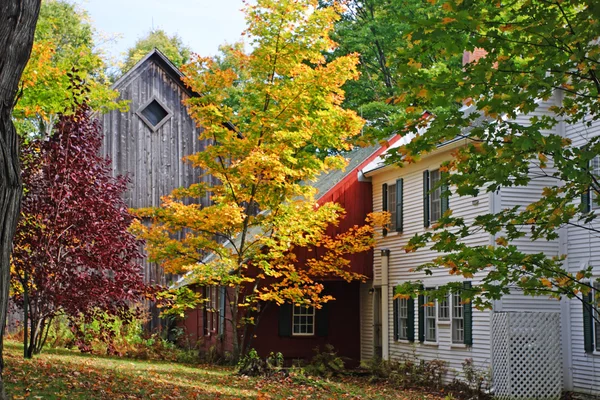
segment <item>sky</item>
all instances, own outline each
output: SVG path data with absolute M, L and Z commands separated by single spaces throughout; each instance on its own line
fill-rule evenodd
M 97 38 L 96 42 L 115 61 L 122 61 L 125 51 L 134 45 L 137 39 L 141 38 L 154 27 L 162 29 L 170 35 L 178 34 L 184 43 L 196 53 L 205 56 L 216 55 L 219 45 L 226 43 L 232 43 L 241 39 L 241 34 L 245 28 L 244 16 L 241 10 L 243 6 L 242 0 L 74 0 L 75 3 L 88 12 L 93 26 L 101 33 L 101 38 Z M 106 42 L 105 38 L 113 38 Z

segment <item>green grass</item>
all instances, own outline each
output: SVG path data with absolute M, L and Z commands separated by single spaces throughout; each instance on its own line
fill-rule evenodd
M 420 399 L 434 397 L 417 392 L 397 391 L 385 386 L 369 384 L 366 380 L 354 378 L 332 381 L 305 379 L 299 380 L 288 377 L 266 378 L 250 378 L 233 375 L 233 368 L 201 365 L 194 366 L 168 362 L 146 361 L 85 355 L 78 352 L 60 349 L 50 349 L 31 360 L 23 360 L 22 347 L 14 342 L 6 342 L 4 355 L 6 364 L 4 377 L 8 393 L 16 399 L 233 399 Z

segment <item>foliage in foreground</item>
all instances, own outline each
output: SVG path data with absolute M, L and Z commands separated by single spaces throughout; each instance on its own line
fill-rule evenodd
M 103 357 L 94 357 L 65 350 L 50 350 L 32 360 L 21 359 L 22 348 L 13 342 L 8 342 L 6 348 L 6 364 L 5 377 L 8 390 L 15 400 L 37 396 L 45 398 L 94 399 L 146 399 L 150 398 L 171 399 L 325 399 L 413 399 L 442 398 L 442 396 L 414 391 L 398 391 L 382 385 L 370 383 L 363 379 L 345 378 L 334 381 L 310 379 L 296 379 L 279 375 L 271 378 L 253 378 L 236 376 L 233 369 L 228 367 L 183 365 L 171 362 L 165 363 Z
M 20 86 L 21 91 L 13 115 L 19 133 L 23 136 L 50 136 L 60 114 L 70 111 L 76 100 L 71 90 L 72 73 L 76 75 L 78 79 L 86 81 L 90 106 L 97 111 L 125 107 L 125 103 L 116 101 L 118 93 L 109 87 L 110 83 L 105 73 L 106 63 L 103 55 L 94 44 L 94 29 L 89 20 L 87 13 L 76 5 L 64 0 L 51 0 L 42 2 L 31 56 L 21 79 Z
M 127 230 L 133 219 L 122 198 L 127 182 L 125 177 L 112 177 L 109 161 L 98 155 L 101 144 L 101 129 L 97 120 L 93 118 L 87 105 L 83 104 L 70 115 L 62 115 L 52 135 L 46 140 L 33 140 L 23 150 L 23 179 L 26 190 L 22 205 L 22 214 L 14 240 L 13 265 L 11 277 L 13 301 L 24 310 L 25 319 L 24 328 L 28 345 L 26 357 L 40 352 L 46 340 L 50 323 L 60 313 L 74 320 L 83 318 L 86 322 L 103 313 L 124 318 L 129 315 L 130 302 L 138 301 L 148 291 L 143 283 L 139 261 L 139 242 Z
M 365 224 L 336 235 L 329 235 L 328 228 L 336 225 L 345 212 L 335 203 L 318 204 L 314 199 L 315 190 L 309 183 L 325 172 L 346 165 L 339 153 L 351 149 L 350 140 L 359 135 L 363 122 L 353 111 L 344 110 L 340 105 L 345 97 L 341 87 L 346 81 L 357 78 L 357 55 L 341 56 L 327 63 L 322 53 L 335 46 L 328 36 L 336 17 L 334 9 L 315 9 L 316 1 L 299 2 L 263 0 L 246 8 L 249 33 L 253 50 L 249 55 L 235 47 L 229 49 L 226 61 L 199 57 L 184 68 L 186 84 L 201 96 L 188 100 L 190 115 L 204 127 L 200 137 L 213 143 L 203 151 L 188 157 L 194 166 L 219 182 L 213 186 L 197 185 L 177 190 L 164 200 L 162 209 L 137 210 L 137 215 L 155 219 L 152 228 L 137 222 L 135 229 L 148 243 L 150 259 L 162 263 L 169 272 L 185 273 L 189 284 L 228 286 L 226 293 L 233 336 L 235 358 L 249 350 L 252 336 L 250 326 L 259 322 L 259 302 L 286 303 L 319 307 L 333 298 L 322 293 L 325 286 L 318 280 L 335 275 L 348 281 L 365 278 L 351 271 L 346 255 L 369 250 L 373 244 L 373 226 L 380 218 L 370 216 Z M 210 196 L 212 204 L 204 209 L 188 199 Z M 302 248 L 307 250 L 307 260 L 300 261 L 293 250 Z
M 477 217 L 472 222 L 448 213 L 429 231 L 412 239 L 406 251 L 432 246 L 440 255 L 419 269 L 426 272 L 436 268 L 445 269 L 451 274 L 468 278 L 479 272 L 484 281 L 466 294 L 478 307 L 488 307 L 513 287 L 527 294 L 582 299 L 590 290 L 591 266 L 584 265 L 576 271 L 568 271 L 564 257 L 525 252 L 513 243 L 526 238 L 539 241 L 556 240 L 561 227 L 582 231 L 596 239 L 600 232 L 593 222 L 598 214 L 578 205 L 600 201 L 600 182 L 597 171 L 590 167 L 592 161 L 600 152 L 600 137 L 590 129 L 600 121 L 600 44 L 599 40 L 600 6 L 594 0 L 489 2 L 456 0 L 419 2 L 368 0 L 351 0 L 336 33 L 344 49 L 364 48 L 372 42 L 385 44 L 363 54 L 361 86 L 373 88 L 354 97 L 356 110 L 378 101 L 382 111 L 370 117 L 369 126 L 382 125 L 401 134 L 425 131 L 408 145 L 394 150 L 390 161 L 402 165 L 416 162 L 440 144 L 456 138 L 463 138 L 466 144 L 456 151 L 454 159 L 442 167 L 442 187 L 451 187 L 460 196 L 477 196 L 511 187 L 523 187 L 544 180 L 539 200 Z M 484 231 L 495 237 L 495 245 L 474 247 L 467 245 L 469 238 Z M 465 49 L 486 55 L 462 67 L 460 63 Z M 575 124 L 573 139 L 564 137 L 559 130 L 561 123 Z M 555 101 L 546 115 L 537 112 L 544 101 Z M 419 283 L 403 287 L 404 294 L 418 291 Z

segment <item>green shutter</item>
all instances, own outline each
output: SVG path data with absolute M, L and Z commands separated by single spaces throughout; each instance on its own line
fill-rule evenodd
M 424 300 L 424 295 L 419 293 L 418 298 L 418 338 L 419 342 L 424 342 L 425 340 L 425 323 Z
M 279 308 L 279 321 L 278 326 L 279 336 L 286 337 L 290 337 L 292 334 L 292 304 L 283 303 Z
M 315 325 L 316 323 L 315 331 L 316 335 L 320 337 L 324 337 L 328 336 L 329 318 L 329 304 L 323 304 L 321 309 L 315 309 Z
M 395 341 L 399 340 L 399 314 L 398 316 L 399 308 L 399 299 L 397 299 L 399 298 L 393 299 L 393 336 Z
M 463 306 L 464 330 L 464 344 L 468 346 L 473 346 L 473 329 L 472 306 L 472 300 L 468 303 L 464 303 Z M 471 291 L 472 285 L 470 281 L 463 282 L 463 287 L 465 291 Z
M 581 211 L 584 213 L 588 213 L 592 211 L 591 193 L 590 189 L 587 189 L 586 191 L 582 193 L 581 198 Z
M 593 325 L 593 316 L 592 318 L 593 308 L 592 306 L 593 302 L 593 291 L 591 291 L 586 295 L 582 295 L 583 311 L 583 319 L 584 341 L 584 349 L 586 353 L 592 353 L 594 350 Z
M 388 211 L 388 185 L 383 183 L 382 188 L 382 211 Z M 387 229 L 383 228 L 382 232 L 384 236 L 387 234 Z
M 396 186 L 396 232 L 403 232 L 403 179 L 401 178 L 396 180 Z
M 414 342 L 415 338 L 415 319 L 414 304 L 414 300 L 415 299 L 411 298 L 407 300 L 407 306 L 408 310 L 407 317 L 407 340 L 413 342 Z
M 424 223 L 424 227 L 429 227 L 430 223 L 429 197 L 429 171 L 423 171 L 423 211 Z

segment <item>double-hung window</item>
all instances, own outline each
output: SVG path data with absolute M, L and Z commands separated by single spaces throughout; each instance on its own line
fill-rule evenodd
M 472 332 L 473 327 L 472 322 L 472 310 L 471 303 L 463 299 L 463 291 L 471 291 L 471 281 L 465 281 L 461 290 L 446 295 L 437 299 L 426 292 L 433 289 L 426 289 L 424 294 L 419 295 L 419 342 L 438 342 L 440 337 L 446 337 L 445 333 L 440 336 L 439 330 L 451 329 L 451 344 L 464 344 L 470 346 L 473 344 Z
M 315 334 L 315 308 L 312 306 L 308 306 L 299 305 L 301 306 L 294 305 L 292 313 L 292 335 L 297 336 L 309 336 Z
M 442 173 L 439 168 L 434 170 L 427 170 L 423 172 L 423 194 L 424 226 L 428 227 L 433 223 L 441 218 L 449 207 L 449 200 L 446 192 L 447 188 L 440 184 Z
M 595 156 L 591 161 L 591 173 L 596 179 L 600 181 L 600 156 Z M 600 189 L 597 185 L 592 185 L 592 188 L 590 189 L 591 199 L 591 209 L 600 209 L 600 205 L 597 191 L 593 188 Z
M 205 301 L 204 314 L 204 325 L 205 335 L 210 335 L 214 333 L 217 333 L 219 324 L 219 305 L 220 295 L 219 297 L 220 288 L 217 286 L 208 286 L 204 288 Z
M 461 294 L 458 292 L 452 294 L 452 317 L 451 321 L 452 331 L 452 343 L 457 343 L 461 344 L 464 343 L 464 339 L 465 337 L 464 333 L 465 329 L 464 312 L 464 306 L 461 299 Z
M 424 299 L 425 331 L 425 342 L 437 342 L 437 326 L 436 315 L 435 298 L 425 294 Z
M 600 279 L 592 282 L 593 289 L 586 295 L 583 296 L 583 313 L 584 343 L 585 351 L 589 353 L 596 352 L 600 352 Z
M 450 319 L 450 299 L 448 295 L 445 296 L 445 297 L 439 300 L 438 301 L 438 320 L 441 321 L 449 321 Z
M 396 200 L 397 202 L 396 195 L 396 184 L 388 185 L 388 211 L 391 215 L 390 220 L 390 231 L 396 231 Z
M 390 217 L 389 231 L 403 232 L 403 179 L 400 178 L 396 180 L 395 184 L 382 184 L 382 211 L 386 211 L 390 213 Z M 387 234 L 387 230 L 384 230 L 384 235 Z
M 408 340 L 408 327 L 409 319 L 408 321 L 409 316 L 408 303 L 409 303 L 407 299 L 398 299 L 398 339 Z
M 441 194 L 441 188 L 439 185 L 440 177 L 440 173 L 439 169 L 430 171 L 430 222 L 431 224 L 441 218 L 442 213 L 442 209 L 441 205 L 442 201 Z

